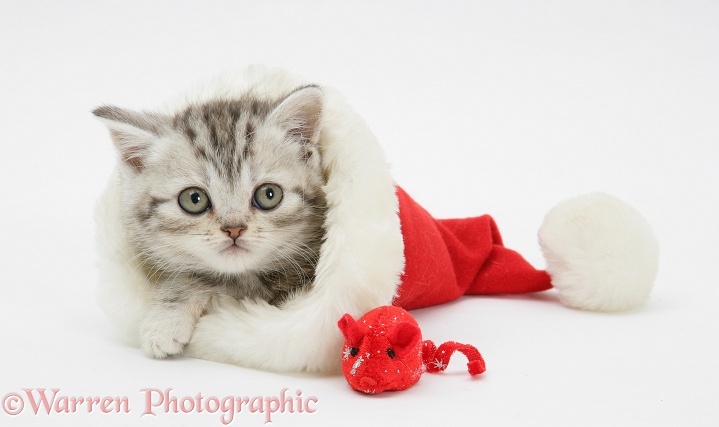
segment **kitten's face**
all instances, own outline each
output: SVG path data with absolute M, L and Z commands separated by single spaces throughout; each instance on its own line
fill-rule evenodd
M 315 257 L 322 234 L 325 204 L 322 186 L 324 182 L 319 150 L 316 144 L 321 110 L 321 94 L 318 88 L 308 87 L 295 92 L 280 102 L 251 100 L 218 101 L 192 106 L 173 117 L 145 115 L 104 107 L 95 112 L 107 120 L 125 162 L 122 169 L 125 223 L 143 256 L 157 269 L 171 273 L 179 270 L 231 274 L 272 270 L 272 266 L 290 259 Z

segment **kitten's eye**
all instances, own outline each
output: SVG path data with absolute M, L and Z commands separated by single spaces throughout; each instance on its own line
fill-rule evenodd
M 275 208 L 281 201 L 283 197 L 283 191 L 277 184 L 262 184 L 255 192 L 253 198 L 253 204 L 257 207 L 263 210 L 269 210 Z
M 202 213 L 209 209 L 211 206 L 209 198 L 203 190 L 195 187 L 191 187 L 182 191 L 178 197 L 178 202 L 181 208 L 186 212 L 195 215 Z

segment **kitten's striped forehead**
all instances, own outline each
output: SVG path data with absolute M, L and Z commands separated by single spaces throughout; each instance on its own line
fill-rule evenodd
M 277 103 L 253 99 L 242 100 L 217 100 L 198 105 L 192 105 L 176 116 L 173 125 L 187 137 L 197 157 L 210 164 L 217 170 L 220 175 L 229 178 L 238 175 L 241 162 L 248 159 L 252 152 L 252 144 L 255 131 L 266 119 Z

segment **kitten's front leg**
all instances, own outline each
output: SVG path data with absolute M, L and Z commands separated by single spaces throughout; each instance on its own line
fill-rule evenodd
M 196 322 L 203 313 L 210 297 L 209 293 L 194 289 L 189 285 L 178 288 L 176 283 L 171 287 L 167 284 L 158 286 L 153 294 L 151 306 L 141 325 L 141 341 L 144 352 L 151 357 L 160 358 L 181 354 L 186 344 L 190 341 Z

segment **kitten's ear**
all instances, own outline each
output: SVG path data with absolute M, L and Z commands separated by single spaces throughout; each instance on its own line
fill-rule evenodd
M 316 143 L 318 137 L 323 105 L 323 94 L 321 89 L 317 86 L 307 86 L 296 90 L 279 103 L 270 115 L 270 119 L 287 129 L 289 133 L 301 137 L 303 142 Z
M 154 141 L 160 136 L 162 129 L 165 128 L 169 119 L 163 116 L 126 110 L 113 106 L 102 106 L 93 110 L 93 114 L 102 120 L 108 128 L 114 143 L 126 163 L 139 171 L 144 167 L 144 162 Z

